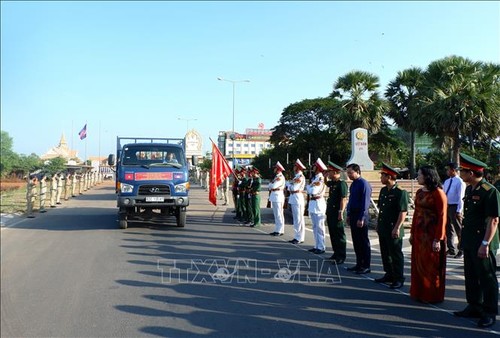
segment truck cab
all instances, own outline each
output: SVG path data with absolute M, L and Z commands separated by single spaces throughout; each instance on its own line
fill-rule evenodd
M 166 222 L 168 217 L 175 216 L 177 226 L 184 227 L 186 223 L 186 210 L 189 205 L 189 191 L 190 187 L 188 165 L 184 151 L 184 139 L 158 138 L 130 138 L 118 137 L 116 160 L 113 154 L 108 157 L 108 164 L 112 165 L 116 164 L 116 186 L 117 202 L 120 227 L 126 229 L 129 221 L 150 222 Z

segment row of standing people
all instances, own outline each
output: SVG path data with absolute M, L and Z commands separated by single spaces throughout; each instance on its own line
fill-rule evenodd
M 261 179 L 259 170 L 251 165 L 234 170 L 234 178 L 232 186 L 233 202 L 235 206 L 235 210 L 236 214 L 234 219 L 243 224 L 253 227 L 260 227 L 261 223 L 261 217 L 260 206 L 261 200 L 260 193 L 262 181 Z
M 58 205 L 62 204 L 62 200 L 67 200 L 71 197 L 75 197 L 100 182 L 103 178 L 101 173 L 95 172 L 80 173 L 82 174 L 74 173 L 57 173 L 50 177 L 46 174 L 38 175 L 31 175 L 28 183 L 27 192 L 27 205 L 28 215 L 32 216 L 33 209 L 37 209 L 42 213 L 46 211 L 47 201 L 50 207 L 54 208 Z
M 436 169 L 430 166 L 423 166 L 418 173 L 417 180 L 422 187 L 416 192 L 410 237 L 411 251 L 411 278 L 410 295 L 413 299 L 427 303 L 438 303 L 444 301 L 446 268 L 446 254 L 453 254 L 453 233 L 459 237 L 458 250 L 454 257 L 459 258 L 464 254 L 464 268 L 467 308 L 453 313 L 459 317 L 479 318 L 478 327 L 490 327 L 495 323 L 498 312 L 498 286 L 495 256 L 498 245 L 498 221 L 500 213 L 500 193 L 482 177 L 486 164 L 461 153 L 460 172 L 461 180 L 469 185 L 466 189 L 453 182 L 451 171 L 458 171 L 458 166 L 448 165 L 450 180 L 445 182 L 446 193 L 440 182 Z M 348 192 L 347 184 L 341 177 L 342 168 L 329 160 L 327 167 L 319 157 L 310 170 L 315 174 L 308 185 L 303 172 L 305 167 L 298 159 L 294 165 L 294 178 L 287 184 L 283 174 L 284 168 L 279 162 L 274 166 L 275 176 L 269 185 L 270 195 L 275 221 L 275 230 L 269 235 L 278 236 L 284 235 L 284 223 L 283 208 L 285 187 L 289 192 L 293 219 L 294 237 L 290 242 L 297 245 L 305 241 L 304 208 L 308 211 L 311 220 L 315 246 L 308 251 L 318 254 L 325 253 L 325 219 L 328 226 L 333 253 L 330 259 L 337 264 L 343 264 L 346 258 L 346 240 L 344 226 L 349 224 L 357 264 L 345 269 L 358 274 L 370 273 L 371 251 L 368 234 L 369 210 L 372 188 L 362 176 L 359 164 L 350 164 L 345 171 L 352 182 Z M 404 283 L 403 226 L 408 210 L 408 193 L 397 185 L 398 171 L 387 164 L 383 164 L 380 180 L 384 185 L 379 194 L 377 230 L 383 267 L 385 275 L 374 280 L 378 283 L 383 283 L 394 289 L 401 288 Z M 454 183 L 463 193 L 462 205 L 448 196 Z M 453 224 L 456 220 L 463 223 L 463 229 Z M 304 201 L 303 191 L 307 191 L 308 203 Z M 324 198 L 327 187 L 329 191 L 328 200 Z

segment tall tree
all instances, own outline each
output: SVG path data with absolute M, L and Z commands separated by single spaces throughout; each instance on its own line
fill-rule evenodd
M 330 96 L 341 100 L 341 104 L 338 108 L 337 114 L 342 122 L 341 126 L 344 132 L 348 133 L 353 129 L 361 127 L 366 129 L 373 133 L 377 132 L 382 127 L 384 113 L 386 108 L 384 102 L 380 97 L 378 92 L 379 84 L 379 78 L 375 75 L 361 71 L 352 71 L 339 78 L 334 85 L 334 90 Z
M 8 132 L 2 130 L 0 134 L 0 177 L 4 177 L 10 174 L 15 165 L 18 161 L 18 156 L 13 150 L 13 139 L 9 136 Z
M 387 115 L 394 120 L 395 123 L 404 130 L 410 133 L 410 174 L 412 178 L 415 177 L 416 158 L 415 141 L 415 130 L 417 129 L 418 117 L 418 93 L 423 81 L 423 71 L 419 68 L 415 67 L 402 71 L 398 72 L 396 78 L 389 83 L 386 90 L 385 95 L 388 101 L 388 108 Z
M 497 138 L 500 133 L 500 66 L 495 64 L 487 64 L 456 56 L 451 56 L 432 62 L 424 73 L 424 79 L 421 94 L 421 112 L 418 126 L 420 131 L 429 133 L 436 136 L 441 135 L 448 139 L 451 149 L 451 158 L 458 163 L 461 141 L 466 138 L 479 141 Z

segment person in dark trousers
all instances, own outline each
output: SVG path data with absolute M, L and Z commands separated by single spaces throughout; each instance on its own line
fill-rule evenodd
M 395 289 L 401 288 L 404 283 L 404 256 L 402 250 L 404 231 L 403 225 L 408 211 L 408 195 L 407 191 L 400 188 L 397 184 L 396 180 L 399 175 L 397 170 L 384 163 L 383 162 L 381 173 L 381 183 L 385 185 L 380 192 L 378 202 L 379 213 L 377 227 L 377 231 L 379 238 L 380 250 L 385 276 L 374 280 L 378 283 L 385 283 L 390 284 L 390 288 Z
M 249 189 L 249 192 L 251 196 L 251 203 L 252 211 L 251 209 L 252 216 L 252 220 L 251 227 L 261 227 L 261 212 L 260 207 L 261 199 L 260 195 L 261 185 L 261 179 L 259 170 L 254 167 L 251 169 L 252 183 Z
M 372 188 L 368 181 L 361 177 L 361 170 L 358 164 L 352 163 L 347 166 L 347 175 L 352 180 L 347 208 L 347 222 L 350 226 L 353 244 L 356 257 L 356 265 L 346 269 L 359 274 L 363 274 L 371 272 L 370 266 L 371 262 L 371 249 L 368 235 L 369 215 L 369 209 L 371 198 Z
M 447 241 L 447 255 L 452 256 L 455 258 L 460 258 L 463 256 L 463 252 L 461 248 L 461 241 L 463 200 L 466 186 L 462 179 L 458 176 L 458 163 L 451 162 L 446 166 L 448 178 L 444 181 L 443 188 L 445 192 L 448 200 L 446 233 Z M 458 247 L 454 244 L 454 237 L 458 237 Z
M 346 246 L 345 223 L 345 215 L 344 215 L 347 203 L 347 199 L 348 187 L 346 182 L 341 177 L 342 167 L 328 160 L 328 174 L 329 180 L 325 183 L 329 189 L 327 204 L 326 217 L 333 253 L 330 259 L 334 261 L 337 264 L 343 264 L 346 258 Z
M 464 310 L 454 312 L 455 317 L 480 318 L 477 324 L 479 327 L 486 328 L 495 324 L 498 311 L 498 281 L 496 275 L 496 264 L 495 253 L 498 248 L 498 227 L 500 212 L 500 194 L 495 187 L 486 181 L 483 176 L 486 164 L 462 153 L 460 157 L 460 177 L 469 185 L 466 189 L 464 201 L 464 214 L 462 234 L 462 246 L 464 253 L 464 269 L 466 298 L 468 305 Z

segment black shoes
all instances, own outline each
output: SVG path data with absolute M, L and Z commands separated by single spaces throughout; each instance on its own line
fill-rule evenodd
M 357 274 L 364 274 L 369 273 L 371 272 L 370 268 L 361 268 L 358 270 L 354 272 Z
M 456 254 L 454 250 L 447 250 L 446 255 L 449 256 L 453 256 L 453 258 Z
M 496 316 L 494 315 L 485 315 L 481 317 L 481 319 L 477 322 L 478 327 L 485 328 L 493 326 L 496 322 Z
M 468 306 L 464 310 L 460 311 L 457 311 L 453 312 L 454 315 L 458 317 L 469 318 L 480 318 L 483 316 L 482 313 L 476 310 L 475 310 Z
M 295 240 L 297 239 L 293 239 L 287 242 L 294 244 L 298 244 L 303 243 L 303 241 Z
M 383 277 L 375 279 L 373 280 L 377 283 L 392 284 L 393 282 L 391 278 L 387 276 L 383 276 Z
M 344 268 L 348 271 L 355 272 L 361 269 L 360 268 L 360 267 L 356 265 L 355 266 Z
M 307 251 L 312 252 L 314 252 L 319 249 L 313 248 L 312 248 Z
M 282 236 L 285 234 L 283 233 L 273 232 L 269 234 L 272 236 Z
M 315 254 L 321 254 L 325 253 L 325 250 L 316 249 L 315 251 L 311 251 Z
M 401 288 L 404 284 L 404 282 L 398 281 L 394 281 L 394 283 L 393 281 L 389 287 L 392 289 L 397 289 Z
M 340 259 L 339 258 L 332 260 L 338 265 L 339 265 L 343 264 L 345 260 L 344 259 Z
M 463 253 L 464 252 L 460 251 L 454 256 L 455 259 L 459 259 L 463 257 Z

